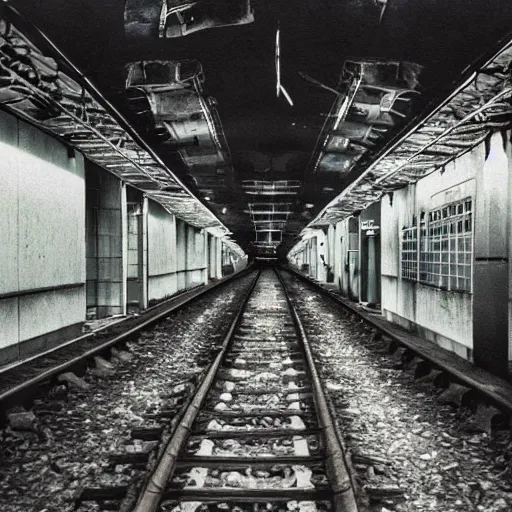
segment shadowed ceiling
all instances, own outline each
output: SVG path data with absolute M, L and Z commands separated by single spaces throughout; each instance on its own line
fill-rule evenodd
M 233 238 L 246 250 L 266 252 L 252 244 L 256 237 L 249 204 L 253 199 L 247 193 L 243 183 L 252 180 L 301 182 L 298 195 L 282 196 L 280 201 L 289 203 L 280 251 L 285 251 L 293 245 L 300 230 L 354 178 L 336 168 L 339 161 L 319 172 L 315 168 L 313 155 L 323 127 L 335 101 L 345 59 L 376 59 L 383 61 L 412 62 L 422 66 L 417 95 L 407 117 L 378 144 L 384 145 L 433 100 L 445 94 L 467 66 L 476 61 L 510 31 L 512 19 L 512 3 L 499 0 L 388 0 L 386 4 L 378 0 L 314 1 L 310 0 L 250 1 L 250 11 L 243 24 L 199 30 L 181 37 L 158 37 L 158 21 L 164 0 L 68 0 L 17 0 L 16 6 L 46 34 L 132 123 L 134 127 L 233 233 Z M 203 98 L 215 97 L 219 120 L 216 129 L 224 134 L 222 155 L 211 161 L 212 148 L 200 141 L 198 147 L 186 147 L 183 152 L 159 140 L 143 120 L 135 117 L 126 92 L 126 63 L 145 61 L 182 61 L 192 59 L 200 62 L 205 79 L 201 85 Z M 211 19 L 218 18 L 239 8 L 240 2 L 218 0 L 214 13 L 198 1 L 194 12 L 184 16 Z M 292 107 L 283 95 L 276 96 L 275 44 L 278 25 L 280 29 L 281 81 L 293 102 Z M 299 72 L 334 90 L 330 91 L 302 78 Z M 185 3 L 168 0 L 165 7 L 171 11 Z M 147 24 L 139 30 L 132 23 L 140 18 Z M 266 204 L 270 200 L 258 196 L 257 202 Z

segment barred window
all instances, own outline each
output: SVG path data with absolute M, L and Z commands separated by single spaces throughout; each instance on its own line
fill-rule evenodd
M 401 250 L 401 276 L 406 279 L 417 280 L 418 262 L 418 246 L 417 231 L 416 221 L 412 227 L 404 228 L 402 229 Z
M 451 203 L 428 213 L 428 223 L 425 215 L 421 220 L 420 227 L 420 281 L 447 290 L 471 291 L 472 253 L 473 234 L 472 215 L 472 198 L 467 198 L 462 201 Z

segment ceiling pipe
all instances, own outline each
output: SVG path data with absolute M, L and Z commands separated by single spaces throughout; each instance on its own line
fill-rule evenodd
M 165 148 L 169 150 L 178 151 L 185 148 L 191 147 L 195 147 L 199 146 L 199 140 L 197 136 L 195 136 L 191 139 L 180 141 L 172 141 L 164 144 Z
M 60 51 L 48 37 L 13 6 L 5 0 L 2 1 L 1 10 L 7 10 L 11 16 L 25 28 L 36 35 L 56 57 L 57 62 L 62 65 L 70 71 L 87 87 L 94 98 L 105 108 L 131 137 L 159 164 L 161 168 L 193 198 L 197 201 L 220 226 L 222 230 L 229 231 L 228 229 L 206 205 L 171 171 L 161 159 L 133 128 L 124 117 L 104 96 L 88 78 Z

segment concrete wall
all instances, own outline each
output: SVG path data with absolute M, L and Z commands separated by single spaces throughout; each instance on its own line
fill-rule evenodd
M 412 226 L 413 215 L 419 220 L 421 213 L 469 196 L 474 198 L 476 193 L 476 175 L 483 170 L 485 155 L 485 148 L 483 144 L 457 160 L 447 165 L 443 171 L 438 171 L 424 178 L 416 184 L 394 192 L 391 196 L 385 196 L 381 202 L 381 261 L 382 283 L 382 312 L 388 319 L 399 323 L 405 327 L 419 331 L 421 335 L 456 353 L 465 358 L 471 359 L 473 346 L 473 294 L 447 291 L 402 278 L 400 265 L 401 243 L 401 228 Z
M 209 235 L 208 240 L 208 250 L 209 260 L 208 271 L 210 279 L 220 279 L 222 276 L 222 243 L 220 239 L 212 235 Z
M 509 213 L 511 198 L 509 191 L 510 187 L 509 169 L 511 158 L 510 133 L 495 132 L 485 146 L 486 154 L 485 162 L 477 174 L 476 181 L 477 192 L 475 210 L 475 224 L 473 306 L 474 323 L 473 330 L 473 338 L 474 360 L 477 365 L 503 377 L 508 375 L 509 346 L 509 333 L 508 329 L 509 311 L 508 303 L 509 291 L 509 254 L 510 240 L 508 236 L 510 220 Z
M 44 350 L 81 334 L 83 322 L 88 319 L 126 313 L 130 300 L 137 309 L 146 309 L 149 300 L 155 301 L 174 294 L 181 290 L 209 282 L 208 266 L 214 278 L 221 278 L 221 240 L 176 218 L 157 203 L 150 201 L 141 192 L 122 183 L 117 177 L 84 158 L 81 154 L 27 123 L 0 111 L 0 180 L 2 184 L 2 200 L 0 204 L 0 231 L 2 238 L 0 255 L 0 366 Z M 236 258 L 235 264 L 245 265 L 246 260 Z
M 156 202 L 150 200 L 148 207 L 148 297 L 150 301 L 157 300 L 172 295 L 178 291 L 176 242 L 176 218 Z
M 321 230 L 312 231 L 301 243 L 301 249 L 290 258 L 290 264 L 323 282 L 322 254 L 334 274 L 334 284 L 345 296 L 365 302 L 369 296 L 370 257 L 374 249 L 377 256 L 375 272 L 376 286 L 380 284 L 382 313 L 389 320 L 405 327 L 497 375 L 505 377 L 512 375 L 512 269 L 509 263 L 512 257 L 512 151 L 511 134 L 510 130 L 494 133 L 478 146 L 436 172 L 411 185 L 384 196 L 380 202 L 372 205 L 355 218 L 345 219 L 328 228 L 326 238 Z M 420 260 L 425 251 L 418 251 L 417 268 L 409 267 L 412 274 L 402 278 L 401 260 L 403 228 L 414 228 L 418 240 L 423 240 L 422 229 L 428 226 L 429 213 L 435 211 L 441 215 L 434 222 L 448 230 L 443 232 L 444 249 L 427 248 L 428 255 L 444 253 L 446 259 L 441 262 L 442 276 L 433 265 L 422 265 Z M 380 226 L 380 237 L 374 237 L 375 247 L 370 247 L 368 232 L 364 232 L 363 223 L 370 219 Z M 450 213 L 442 207 L 453 203 L 462 209 Z M 452 215 L 461 215 L 456 224 L 442 223 Z M 455 242 L 462 252 L 455 252 Z M 371 291 L 378 298 L 377 288 Z
M 304 269 L 307 269 L 307 273 L 313 278 L 324 283 L 326 281 L 327 273 L 328 257 L 329 259 L 328 240 L 326 234 L 322 229 L 315 229 L 310 233 L 304 249 L 305 254 L 302 259 L 301 265 L 305 265 Z
M 294 255 L 290 263 L 300 270 L 319 281 L 332 283 L 337 288 L 347 297 L 355 300 L 359 299 L 359 279 L 360 275 L 359 268 L 359 220 L 351 218 L 339 222 L 334 226 L 329 226 L 327 230 L 315 229 L 304 242 L 303 249 Z
M 156 203 L 150 202 L 148 225 L 149 267 L 149 299 L 154 300 L 208 282 L 208 252 L 207 233 L 186 223 L 182 220 L 171 215 Z
M 359 283 L 359 301 L 375 305 L 380 304 L 380 229 L 381 220 L 379 203 L 374 203 L 362 212 L 359 217 L 359 268 L 360 272 Z M 374 225 L 374 229 L 368 227 Z
M 2 200 L 0 204 L 0 230 L 2 237 L 0 248 L 0 363 L 1 365 L 57 342 L 52 336 L 42 336 L 66 327 L 70 330 L 85 318 L 86 289 L 85 248 L 85 205 L 84 160 L 79 153 L 69 152 L 65 146 L 32 126 L 0 111 L 0 180 L 2 184 Z
M 148 296 L 150 301 L 158 300 L 183 290 L 199 285 L 208 283 L 209 244 L 214 244 L 213 255 L 215 255 L 216 240 L 203 230 L 193 227 L 171 214 L 156 202 L 150 200 L 148 208 Z
M 187 225 L 186 248 L 186 269 L 185 280 L 187 289 L 204 283 L 205 278 L 204 276 L 207 270 L 205 265 L 204 256 L 206 249 L 204 239 L 204 231 L 201 230 L 190 225 Z

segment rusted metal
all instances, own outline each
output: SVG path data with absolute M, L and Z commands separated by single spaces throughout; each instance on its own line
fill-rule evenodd
M 254 503 L 255 502 L 264 503 L 272 501 L 280 501 L 284 502 L 293 500 L 300 501 L 330 501 L 332 498 L 332 489 L 299 489 L 295 488 L 273 489 L 223 489 L 213 488 L 203 489 L 185 489 L 167 490 L 164 495 L 166 499 L 173 499 L 185 501 L 216 502 L 226 502 L 233 501 Z M 345 511 L 347 512 L 351 509 L 342 509 L 337 512 Z
M 252 468 L 265 467 L 276 464 L 283 465 L 287 465 L 298 464 L 307 465 L 324 461 L 323 455 L 310 455 L 308 456 L 282 456 L 274 458 L 269 458 L 262 460 L 262 457 L 242 457 L 194 456 L 181 458 L 178 462 L 178 467 L 219 467 L 220 464 L 228 466 L 222 469 L 231 471 L 242 470 L 246 469 L 249 464 Z

